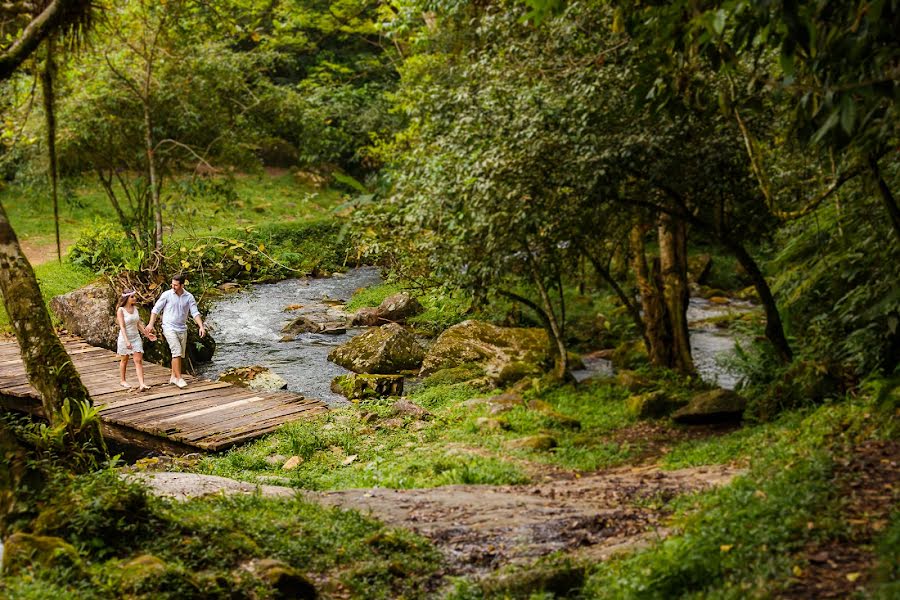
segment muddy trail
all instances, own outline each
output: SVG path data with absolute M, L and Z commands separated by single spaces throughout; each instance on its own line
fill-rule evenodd
M 484 575 L 506 565 L 527 563 L 553 552 L 572 552 L 601 559 L 617 551 L 631 548 L 666 535 L 664 524 L 669 501 L 676 496 L 726 484 L 742 470 L 733 467 L 713 466 L 667 471 L 652 467 L 612 469 L 581 477 L 552 479 L 535 484 L 508 486 L 458 485 L 420 489 L 356 489 L 326 492 L 307 492 L 281 486 L 260 486 L 219 477 L 186 473 L 164 472 L 135 474 L 156 494 L 181 500 L 213 494 L 258 492 L 266 496 L 286 497 L 301 493 L 309 499 L 330 506 L 358 510 L 393 526 L 409 529 L 431 540 L 447 559 L 446 575 Z

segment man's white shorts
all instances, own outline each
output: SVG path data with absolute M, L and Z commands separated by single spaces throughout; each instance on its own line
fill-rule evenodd
M 173 357 L 185 357 L 187 348 L 187 331 L 180 332 L 164 328 L 163 330 L 163 334 L 170 348 Z

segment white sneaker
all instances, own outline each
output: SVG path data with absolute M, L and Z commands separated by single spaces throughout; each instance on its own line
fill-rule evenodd
M 187 385 L 183 378 L 179 378 L 178 380 L 174 382 L 176 386 L 182 389 L 186 387 L 187 387 Z
M 175 385 L 177 385 L 177 380 L 174 376 L 170 376 L 170 380 L 169 383 Z

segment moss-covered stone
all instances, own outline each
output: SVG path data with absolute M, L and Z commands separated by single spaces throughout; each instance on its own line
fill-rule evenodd
M 509 423 L 503 419 L 492 418 L 488 417 L 478 417 L 474 423 L 476 428 L 480 431 L 495 432 L 509 429 Z
M 165 562 L 161 559 L 152 555 L 141 555 L 129 561 L 122 566 L 120 573 L 120 589 L 123 591 L 134 591 L 143 588 L 148 580 L 159 579 L 165 574 L 168 568 Z
M 679 401 L 670 397 L 665 391 L 657 390 L 641 394 L 630 396 L 626 401 L 626 407 L 629 413 L 635 417 L 641 419 L 648 419 L 665 417 L 680 407 L 684 406 L 684 402 Z
M 84 569 L 82 561 L 76 549 L 62 538 L 17 532 L 12 535 L 5 541 L 2 565 L 4 574 L 13 575 L 31 567 L 38 566 L 47 569 L 63 569 L 80 572 Z
M 255 560 L 250 570 L 255 576 L 269 585 L 273 589 L 275 598 L 281 599 L 304 600 L 315 600 L 318 596 L 317 590 L 311 581 L 301 573 L 284 562 L 273 559 Z
M 575 429 L 581 429 L 581 424 L 579 420 L 564 414 L 560 413 L 554 409 L 552 405 L 542 400 L 535 399 L 528 403 L 529 409 L 539 413 L 546 418 L 552 421 L 557 425 L 564 428 Z
M 741 419 L 746 406 L 746 402 L 743 397 L 730 390 L 718 389 L 701 393 L 694 396 L 687 405 L 675 412 L 672 417 L 674 421 L 685 424 L 701 424 L 737 421 Z
M 354 338 L 347 343 L 332 350 L 327 359 L 356 373 L 385 374 L 396 374 L 409 369 L 416 369 L 421 365 L 425 352 L 414 337 L 400 325 L 394 323 L 371 329 Z
M 539 434 L 513 440 L 508 443 L 508 447 L 512 449 L 524 449 L 538 451 L 547 451 L 557 446 L 557 440 L 553 437 L 547 434 Z
M 475 320 L 468 320 L 451 327 L 442 333 L 428 352 L 422 365 L 421 375 L 429 375 L 443 369 L 453 368 L 468 364 L 478 365 L 484 375 L 505 385 L 527 376 L 538 376 L 544 372 L 550 361 L 548 337 L 545 330 L 534 328 L 506 328 Z
M 352 373 L 338 376 L 332 380 L 331 389 L 334 393 L 340 394 L 351 400 L 358 400 L 402 395 L 404 377 L 400 375 L 388 375 Z
M 634 371 L 628 370 L 619 370 L 615 376 L 615 384 L 628 390 L 633 393 L 643 391 L 653 387 L 654 383 L 647 378 Z

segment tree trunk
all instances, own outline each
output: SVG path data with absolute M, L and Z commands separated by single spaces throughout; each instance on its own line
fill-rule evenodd
M 149 104 L 149 97 L 144 100 L 144 112 L 145 146 L 148 164 L 148 175 L 150 186 L 150 198 L 153 207 L 154 223 L 154 246 L 157 251 L 161 251 L 163 244 L 163 225 L 161 204 L 158 177 L 156 166 L 154 144 L 152 132 L 152 122 Z
M 557 379 L 564 380 L 568 374 L 568 358 L 564 335 L 564 320 L 565 310 L 564 299 L 562 295 L 561 281 L 558 279 L 560 296 L 560 311 L 561 319 L 557 319 L 550 296 L 535 262 L 535 257 L 529 245 L 525 243 L 525 249 L 529 258 L 528 263 L 532 280 L 538 290 L 542 302 L 555 362 L 555 375 Z
M 785 364 L 792 362 L 793 354 L 784 332 L 783 325 L 774 297 L 768 284 L 758 265 L 752 257 L 740 243 L 731 239 L 720 239 L 721 243 L 732 252 L 750 277 L 764 308 L 766 316 L 766 326 L 765 331 L 767 339 L 772 343 L 780 360 Z
M 631 233 L 635 276 L 641 299 L 643 313 L 644 337 L 651 364 L 662 367 L 670 367 L 672 363 L 672 337 L 666 317 L 666 310 L 663 300 L 663 292 L 660 280 L 658 262 L 654 261 L 652 269 L 648 264 L 645 249 L 644 237 L 649 228 L 645 223 L 633 226 Z
M 650 344 L 646 334 L 645 327 L 638 307 L 634 302 L 625 292 L 618 283 L 611 272 L 603 266 L 597 258 L 592 254 L 582 249 L 588 258 L 597 273 L 613 290 L 616 295 L 626 308 L 633 322 L 640 333 L 644 342 L 645 347 L 649 351 Z
M 64 426 L 70 434 L 70 441 L 76 444 L 89 441 L 97 452 L 105 453 L 106 449 L 100 431 L 99 422 L 96 418 L 84 420 L 82 409 L 91 406 L 91 399 L 76 370 L 54 330 L 33 270 L 23 253 L 2 205 L 0 203 L 0 292 L 19 345 L 22 357 L 30 383 L 40 393 L 45 416 L 53 426 Z M 66 400 L 70 401 L 70 418 L 67 422 L 63 415 L 63 408 Z
M 687 317 L 687 310 L 690 298 L 687 274 L 687 234 L 685 222 L 674 219 L 671 215 L 663 213 L 659 215 L 658 235 L 660 250 L 660 264 L 664 303 L 672 337 L 671 367 L 684 374 L 696 373 L 692 358 Z
M 886 210 L 889 216 L 897 241 L 900 242 L 900 209 L 897 204 L 890 189 L 880 173 L 877 159 L 874 155 L 870 155 L 868 159 L 870 171 L 871 172 Z
M 56 74 L 56 67 L 54 58 L 55 48 L 54 39 L 52 35 L 47 41 L 47 53 L 45 67 L 41 74 L 42 92 L 45 114 L 50 181 L 58 261 L 62 263 L 59 217 L 58 192 L 58 166 L 56 146 L 56 126 L 55 103 L 54 81 Z

